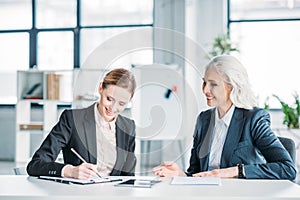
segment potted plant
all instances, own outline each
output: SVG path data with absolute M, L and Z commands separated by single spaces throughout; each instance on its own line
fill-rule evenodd
M 226 34 L 221 36 L 217 36 L 214 40 L 213 44 L 212 45 L 212 50 L 209 52 L 210 56 L 214 57 L 215 56 L 225 54 L 230 54 L 232 52 L 238 52 L 239 50 L 235 46 L 230 40 L 229 34 L 228 33 Z
M 284 114 L 284 117 L 283 124 L 287 125 L 288 128 L 299 128 L 299 123 L 300 109 L 300 105 L 299 96 L 296 92 L 294 95 L 295 103 L 294 107 L 291 106 L 286 103 L 282 100 L 276 95 L 273 95 L 280 103 L 282 107 L 282 110 Z

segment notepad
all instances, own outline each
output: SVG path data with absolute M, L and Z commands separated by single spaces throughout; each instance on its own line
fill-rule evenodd
M 119 178 L 109 177 L 101 178 L 97 178 L 86 180 L 71 178 L 56 177 L 48 176 L 39 176 L 40 179 L 55 181 L 56 182 L 70 184 L 70 183 L 86 185 L 84 184 L 91 184 L 102 183 L 118 181 L 122 181 L 123 180 Z
M 171 182 L 172 185 L 217 185 L 215 186 L 221 185 L 221 178 L 215 177 L 186 177 L 174 176 Z

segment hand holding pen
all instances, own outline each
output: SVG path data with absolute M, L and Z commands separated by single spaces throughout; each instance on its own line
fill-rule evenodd
M 86 162 L 85 159 L 72 148 L 71 149 L 71 150 L 83 163 L 80 165 L 76 167 L 75 171 L 75 175 L 72 176 L 81 179 L 86 179 L 91 178 L 91 171 L 96 174 L 99 178 L 102 178 L 100 174 L 99 174 L 97 170 L 97 166 L 93 164 L 89 163 Z

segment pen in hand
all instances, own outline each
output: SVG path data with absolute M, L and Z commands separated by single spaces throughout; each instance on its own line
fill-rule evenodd
M 82 162 L 87 163 L 84 159 L 85 158 L 80 157 L 82 156 L 80 155 L 76 152 L 74 148 L 71 148 L 71 150 Z M 103 178 L 102 177 L 97 171 L 96 174 L 99 178 Z

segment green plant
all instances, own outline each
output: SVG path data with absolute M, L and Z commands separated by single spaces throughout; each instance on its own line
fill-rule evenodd
M 299 96 L 296 92 L 293 96 L 294 96 L 295 102 L 295 107 L 293 107 L 289 105 L 280 99 L 277 95 L 273 95 L 280 103 L 282 107 L 282 110 L 285 116 L 284 117 L 283 124 L 287 125 L 288 128 L 299 128 L 299 123 L 300 109 L 300 105 Z
M 235 51 L 237 52 L 239 51 L 235 45 L 230 41 L 229 34 L 224 34 L 226 35 L 219 36 L 215 38 L 213 44 L 212 49 L 213 50 L 209 52 L 211 56 L 215 56 L 225 54 L 230 54 L 230 53 Z
M 264 108 L 265 110 L 269 110 L 269 96 L 267 96 L 264 103 Z

